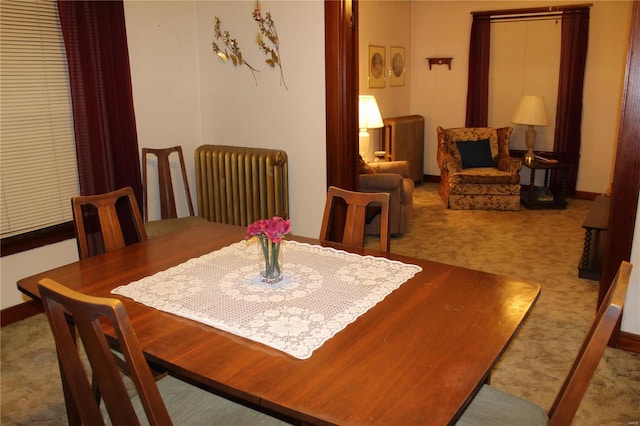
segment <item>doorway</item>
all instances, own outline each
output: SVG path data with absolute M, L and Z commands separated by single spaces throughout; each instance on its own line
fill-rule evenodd
M 358 0 L 325 0 L 325 57 L 326 91 L 326 135 L 327 186 L 334 185 L 350 189 L 357 189 L 357 118 L 356 101 L 358 90 Z M 640 133 L 640 94 L 633 90 L 640 81 L 640 61 L 636 55 L 628 55 L 633 59 L 627 66 L 623 110 L 614 175 L 614 194 L 610 211 L 610 229 L 615 229 L 610 234 L 601 282 L 601 294 L 612 280 L 621 261 L 630 259 L 640 186 L 640 174 L 638 168 L 640 161 L 640 145 L 636 136 Z M 640 47 L 640 6 L 634 2 L 629 45 L 630 50 Z

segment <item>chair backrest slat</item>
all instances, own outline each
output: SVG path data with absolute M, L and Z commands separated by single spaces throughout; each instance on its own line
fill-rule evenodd
M 337 199 L 342 199 L 347 205 L 344 230 L 341 243 L 351 247 L 356 247 L 360 248 L 364 247 L 364 232 L 367 216 L 367 207 L 373 207 L 380 206 L 381 211 L 380 230 L 380 250 L 388 253 L 390 249 L 389 220 L 389 209 L 390 201 L 388 193 L 367 193 L 350 191 L 331 186 L 327 192 L 327 196 L 319 240 L 328 241 L 329 228 L 335 205 Z
M 100 395 L 104 401 L 111 423 L 115 425 L 136 425 L 140 423 L 114 357 L 102 329 L 101 320 L 106 320 L 115 330 L 128 372 L 136 387 L 140 399 L 150 424 L 157 425 L 171 425 L 171 420 L 122 303 L 118 299 L 87 296 L 70 289 L 50 279 L 43 279 L 38 285 L 45 311 L 53 333 L 60 362 L 61 374 L 73 400 L 71 410 L 75 410 L 83 424 L 92 425 L 105 424 L 100 409 Z M 76 343 L 76 330 L 81 340 L 89 360 L 90 370 L 84 367 Z
M 142 148 L 143 195 L 144 222 L 148 222 L 148 212 L 149 208 L 148 201 L 149 194 L 148 190 L 147 169 L 147 160 L 149 155 L 153 155 L 157 157 L 157 162 L 159 193 L 161 219 L 167 219 L 178 218 L 170 164 L 170 154 L 177 153 L 181 170 L 181 174 L 187 201 L 190 216 L 194 216 L 194 209 L 188 182 L 185 163 L 181 146 L 166 148 Z
M 589 332 L 586 337 L 569 373 L 549 412 L 549 425 L 567 425 L 571 423 L 590 382 L 604 353 L 606 347 L 621 316 L 629 283 L 632 266 L 629 262 L 623 261 L 597 313 Z

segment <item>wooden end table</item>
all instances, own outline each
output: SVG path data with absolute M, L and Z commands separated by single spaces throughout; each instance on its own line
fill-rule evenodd
M 523 161 L 523 165 L 531 170 L 529 187 L 523 186 L 521 193 L 521 205 L 529 209 L 566 209 L 567 204 L 566 199 L 566 193 L 569 171 L 573 166 L 572 164 L 559 161 L 555 163 L 544 162 L 537 159 L 530 163 Z M 561 179 L 560 191 L 554 194 L 550 191 L 549 184 L 549 180 L 551 171 L 560 173 Z M 537 170 L 544 170 L 545 175 L 544 180 L 544 186 L 539 190 L 535 185 L 535 174 Z
M 579 272 L 578 277 L 598 281 L 601 279 L 602 266 L 606 242 L 610 205 L 610 196 L 598 196 L 595 199 L 589 213 L 582 226 L 585 230 L 585 236 L 583 252 L 578 268 Z

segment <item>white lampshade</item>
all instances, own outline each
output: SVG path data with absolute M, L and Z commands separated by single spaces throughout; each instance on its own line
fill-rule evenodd
M 512 121 L 514 124 L 518 124 L 538 126 L 548 126 L 548 120 L 544 100 L 541 96 L 531 95 L 524 95 L 513 116 Z
M 369 152 L 369 145 L 370 136 L 367 129 L 381 128 L 384 126 L 380 112 L 375 97 L 371 95 L 359 95 L 359 150 L 361 157 L 366 160 L 370 159 Z
M 384 126 L 379 108 L 378 107 L 375 97 L 372 95 L 359 95 L 359 129 L 368 129 L 381 128 Z

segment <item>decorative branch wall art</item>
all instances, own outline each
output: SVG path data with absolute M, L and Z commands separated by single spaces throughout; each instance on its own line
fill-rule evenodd
M 280 85 L 289 90 L 284 77 L 279 46 L 279 38 L 277 32 L 275 23 L 272 18 L 271 13 L 268 11 L 263 19 L 258 1 L 256 5 L 251 17 L 258 23 L 259 29 L 256 40 L 259 50 L 263 52 L 268 58 L 264 61 L 272 68 L 278 67 L 280 72 Z M 240 48 L 236 39 L 231 37 L 229 31 L 222 31 L 220 18 L 216 16 L 214 20 L 215 32 L 215 40 L 220 40 L 223 44 L 223 48 L 215 41 L 212 42 L 212 47 L 215 54 L 226 63 L 230 58 L 234 66 L 246 65 L 251 70 L 257 87 L 257 80 L 256 73 L 260 71 L 252 66 L 244 60 Z
M 271 16 L 270 12 L 266 12 L 266 17 L 262 18 L 260 9 L 257 7 L 253 14 L 254 20 L 258 22 L 260 32 L 257 37 L 257 41 L 260 51 L 261 49 L 268 58 L 264 61 L 273 68 L 279 67 L 281 77 L 280 84 L 283 85 L 288 90 L 284 77 L 280 56 L 279 45 L 279 41 L 275 24 Z M 274 47 L 269 47 L 264 41 L 263 36 L 267 38 Z
M 215 41 L 212 42 L 212 46 L 215 53 L 225 62 L 230 58 L 234 66 L 246 65 L 252 72 L 256 86 L 257 84 L 256 72 L 260 72 L 244 60 L 239 46 L 235 38 L 231 38 L 229 31 L 221 31 L 221 23 L 219 18 L 215 17 L 214 21 L 215 31 L 215 36 L 216 40 L 222 40 L 225 47 L 223 51 Z

